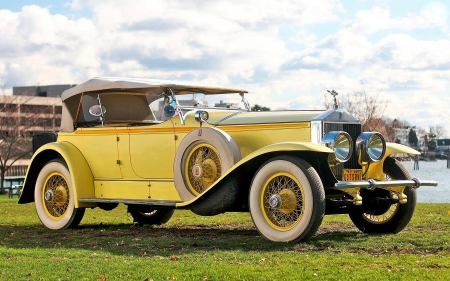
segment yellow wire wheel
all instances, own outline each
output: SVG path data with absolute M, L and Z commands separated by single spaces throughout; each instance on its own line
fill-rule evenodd
M 186 183 L 189 189 L 193 194 L 198 195 L 200 194 L 210 187 L 222 174 L 222 167 L 219 152 L 210 144 L 204 142 L 200 142 L 192 147 L 188 153 L 186 160 L 184 173 L 186 176 Z
M 58 220 L 65 216 L 69 208 L 70 196 L 71 196 L 69 186 L 67 180 L 64 175 L 58 172 L 54 172 L 47 176 L 42 189 L 41 198 L 44 208 L 44 209 L 48 216 L 55 220 Z
M 353 206 L 349 211 L 349 217 L 357 228 L 362 231 L 368 233 L 397 233 L 404 229 L 411 219 L 414 212 L 417 198 L 416 191 L 413 187 L 406 187 L 403 192 L 406 197 L 406 202 L 402 204 L 398 202 L 399 196 L 397 192 L 380 189 L 376 189 L 372 191 L 362 190 L 361 195 L 364 203 L 360 206 Z M 388 156 L 384 161 L 383 166 L 383 171 L 387 180 L 408 180 L 412 178 L 407 169 L 398 161 Z M 384 203 L 381 199 L 387 200 Z
M 383 224 L 389 221 L 393 218 L 394 218 L 398 210 L 400 203 L 395 203 L 397 204 L 393 204 L 389 207 L 383 212 L 379 214 L 363 213 L 362 216 L 367 222 L 374 224 Z M 398 196 L 395 192 L 390 192 L 392 198 L 397 198 L 398 200 Z
M 280 242 L 296 242 L 309 239 L 318 229 L 322 221 L 325 211 L 325 195 L 323 186 L 319 176 L 313 167 L 305 161 L 299 158 L 288 155 L 275 157 L 263 164 L 256 173 L 251 184 L 249 196 L 249 208 L 252 219 L 256 227 L 260 234 L 269 240 Z
M 188 201 L 194 199 L 214 185 L 218 179 L 238 162 L 242 157 L 238 146 L 233 138 L 227 133 L 217 128 L 203 127 L 194 130 L 187 134 L 182 140 L 177 150 L 174 162 L 174 182 L 178 193 L 183 201 Z
M 278 172 L 271 176 L 264 182 L 260 198 L 260 204 L 264 217 L 269 224 L 275 229 L 282 231 L 290 230 L 301 220 L 304 210 L 304 192 L 302 187 L 298 180 L 291 174 L 284 172 Z
M 50 229 L 64 229 L 77 226 L 81 221 L 85 211 L 85 208 L 75 208 L 74 196 L 70 173 L 66 164 L 63 159 L 59 158 L 47 163 L 40 171 L 36 181 L 34 195 L 36 211 L 43 225 Z

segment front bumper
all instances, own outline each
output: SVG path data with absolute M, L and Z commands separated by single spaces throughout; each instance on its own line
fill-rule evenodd
M 439 184 L 435 181 L 427 180 L 420 180 L 416 178 L 410 180 L 401 180 L 379 181 L 372 179 L 366 181 L 344 182 L 339 182 L 335 184 L 336 185 L 330 189 L 340 190 L 352 196 L 354 200 L 354 205 L 362 205 L 362 198 L 359 193 L 360 193 L 360 189 L 364 189 L 373 190 L 377 188 L 381 188 L 387 190 L 397 193 L 399 201 L 399 203 L 403 204 L 407 202 L 407 196 L 403 192 L 406 187 L 418 188 L 421 186 L 436 186 Z

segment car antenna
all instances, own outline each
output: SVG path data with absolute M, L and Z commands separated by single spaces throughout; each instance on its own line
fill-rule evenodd
M 333 109 L 336 110 L 339 108 L 336 97 L 339 94 L 334 90 L 331 91 L 327 90 L 333 97 L 334 98 L 334 102 Z

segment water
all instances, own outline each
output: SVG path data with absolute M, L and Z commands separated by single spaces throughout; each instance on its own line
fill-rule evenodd
M 413 162 L 402 162 L 403 165 L 408 169 L 412 176 L 419 179 L 428 180 L 434 180 L 438 182 L 438 186 L 436 187 L 423 186 L 417 189 L 417 201 L 427 203 L 450 203 L 450 170 L 447 166 L 447 160 L 438 160 L 429 162 L 419 161 L 420 170 L 413 170 L 414 164 Z

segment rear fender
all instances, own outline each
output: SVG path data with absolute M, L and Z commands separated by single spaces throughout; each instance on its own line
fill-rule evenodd
M 267 146 L 255 151 L 239 161 L 216 181 L 209 189 L 197 197 L 189 201 L 181 203 L 177 203 L 177 208 L 190 208 L 194 213 L 202 215 L 216 215 L 230 210 L 235 211 L 247 204 L 249 187 L 250 187 L 253 176 L 263 163 L 274 157 L 281 155 L 292 155 L 303 159 L 311 164 L 317 170 L 322 180 L 328 182 L 323 184 L 333 186 L 336 181 L 330 169 L 327 161 L 329 153 L 333 153 L 333 151 L 325 146 L 308 143 L 292 142 L 287 143 L 279 143 Z
M 367 178 L 369 178 L 379 180 L 386 180 L 385 176 L 383 172 L 383 167 L 385 159 L 391 155 L 397 153 L 404 153 L 416 155 L 421 153 L 407 146 L 395 143 L 386 142 L 386 152 L 382 160 L 376 163 L 371 163 L 367 172 Z
M 40 171 L 46 163 L 56 158 L 63 158 L 67 165 L 70 172 L 74 193 L 74 199 L 75 207 L 91 207 L 91 204 L 87 203 L 79 203 L 77 198 L 90 198 L 94 197 L 94 184 L 92 172 L 81 152 L 72 144 L 67 142 L 53 142 L 41 146 L 34 154 L 29 165 L 24 183 L 22 195 L 19 200 L 19 204 L 34 202 L 34 191 L 37 178 Z

